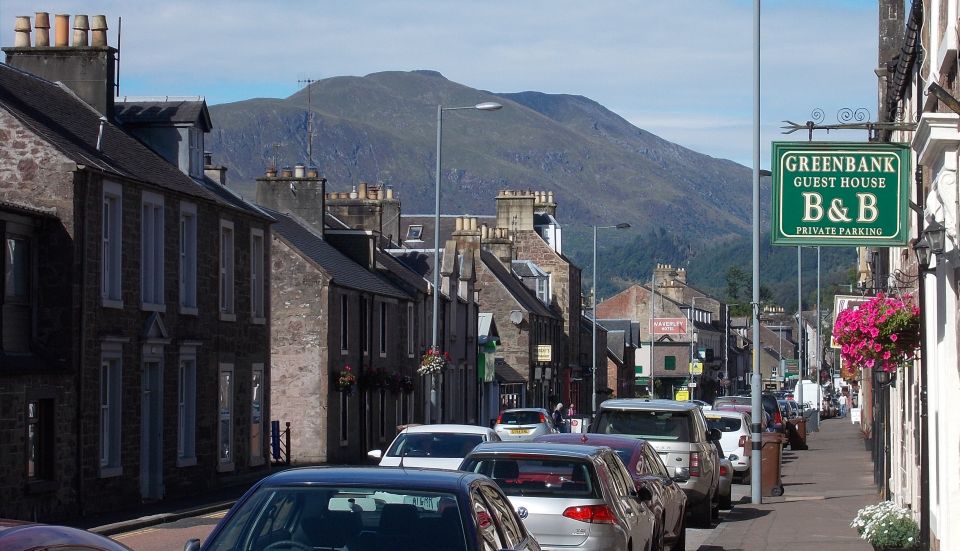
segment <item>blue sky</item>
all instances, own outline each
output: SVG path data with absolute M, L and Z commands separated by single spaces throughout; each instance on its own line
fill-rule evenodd
M 12 46 L 14 15 L 32 15 L 38 8 L 53 13 L 107 14 L 111 28 L 110 45 L 116 45 L 116 17 L 123 17 L 121 95 L 204 95 L 210 105 L 256 97 L 285 97 L 298 90 L 297 80 L 397 70 L 433 69 L 462 84 L 495 92 L 537 91 L 583 95 L 595 100 L 641 128 L 696 151 L 750 165 L 752 161 L 752 0 L 588 0 L 492 0 L 481 2 L 446 0 L 321 1 L 175 0 L 148 2 L 134 1 L 0 0 L 0 44 Z M 877 2 L 866 0 L 764 0 L 762 18 L 762 165 L 768 166 L 771 140 L 806 139 L 805 132 L 783 137 L 779 128 L 783 119 L 805 122 L 814 108 L 824 109 L 827 123 L 834 123 L 838 109 L 865 107 L 876 118 Z M 867 140 L 863 131 L 817 134 L 815 139 Z

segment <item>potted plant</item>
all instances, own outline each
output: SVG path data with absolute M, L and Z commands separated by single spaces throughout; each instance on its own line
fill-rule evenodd
M 352 370 L 348 364 L 343 369 L 338 372 L 335 381 L 336 390 L 350 395 L 357 381 L 356 377 L 352 372 Z
M 430 348 L 422 357 L 417 373 L 422 376 L 431 375 L 439 373 L 448 367 L 450 358 L 449 354 L 438 349 Z
M 857 530 L 863 540 L 868 541 L 873 547 L 875 551 L 909 551 L 919 548 L 919 528 L 910 510 L 899 506 L 889 500 L 865 507 L 859 510 L 850 525 Z
M 854 309 L 845 310 L 839 313 L 833 331 L 834 338 L 841 348 L 841 355 L 845 363 L 855 368 L 888 372 L 897 370 L 899 366 L 914 359 L 919 343 L 920 332 L 919 321 L 919 307 L 910 304 L 911 295 L 907 294 L 901 299 L 890 297 L 880 293 L 876 297 Z

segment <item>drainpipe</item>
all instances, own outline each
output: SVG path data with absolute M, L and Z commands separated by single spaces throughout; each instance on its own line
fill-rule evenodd
M 930 521 L 929 426 L 927 394 L 927 359 L 926 346 L 925 275 L 918 263 L 918 285 L 917 300 L 920 307 L 920 351 L 919 395 L 920 421 L 920 500 L 921 504 L 920 511 L 919 533 L 921 550 L 928 550 L 930 542 Z M 923 191 L 923 174 L 922 167 L 918 161 L 914 174 L 917 203 L 924 209 L 925 197 Z M 921 118 L 923 84 L 920 75 L 922 67 L 922 56 L 916 65 L 916 81 L 917 121 Z M 917 218 L 917 238 L 922 235 L 924 218 L 921 213 Z
M 76 329 L 73 334 L 79 336 L 78 341 L 75 367 L 77 380 L 76 387 L 76 429 L 77 433 L 76 464 L 77 508 L 81 517 L 85 515 L 84 472 L 83 450 L 85 445 L 83 416 L 84 376 L 84 362 L 86 347 L 84 317 L 88 261 L 88 255 L 82 254 L 80 262 L 79 293 L 79 301 L 80 307 L 74 318 Z M 76 234 L 75 243 L 79 243 L 81 248 L 84 246 L 87 233 L 86 228 L 88 220 L 86 207 L 76 210 L 77 216 L 75 222 Z M 78 192 L 84 204 L 89 203 L 90 187 L 90 173 L 86 171 L 75 173 L 81 175 Z

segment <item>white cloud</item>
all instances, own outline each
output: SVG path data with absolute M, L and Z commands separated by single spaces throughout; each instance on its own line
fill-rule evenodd
M 297 79 L 366 74 L 386 70 L 435 69 L 458 83 L 497 92 L 530 90 L 586 95 L 662 137 L 711 155 L 746 162 L 751 160 L 752 72 L 752 3 L 742 0 L 676 0 L 671 2 L 546 0 L 463 2 L 444 0 L 390 0 L 257 2 L 252 0 L 169 1 L 150 3 L 110 0 L 96 2 L 3 0 L 0 4 L 0 43 L 12 44 L 13 15 L 30 14 L 39 6 L 51 13 L 105 13 L 111 21 L 111 44 L 116 44 L 116 17 L 123 16 L 122 94 L 202 94 L 213 104 L 260 96 L 286 96 L 297 90 Z M 780 138 L 776 127 L 782 119 L 805 121 L 813 107 L 823 107 L 831 117 L 838 106 L 866 107 L 875 113 L 877 3 L 849 0 L 811 0 L 803 2 L 765 1 L 762 28 L 764 143 Z

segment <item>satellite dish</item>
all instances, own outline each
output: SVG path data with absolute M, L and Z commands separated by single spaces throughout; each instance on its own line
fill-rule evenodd
M 517 310 L 512 310 L 509 318 L 512 323 L 519 326 L 523 320 L 523 315 L 521 311 Z

